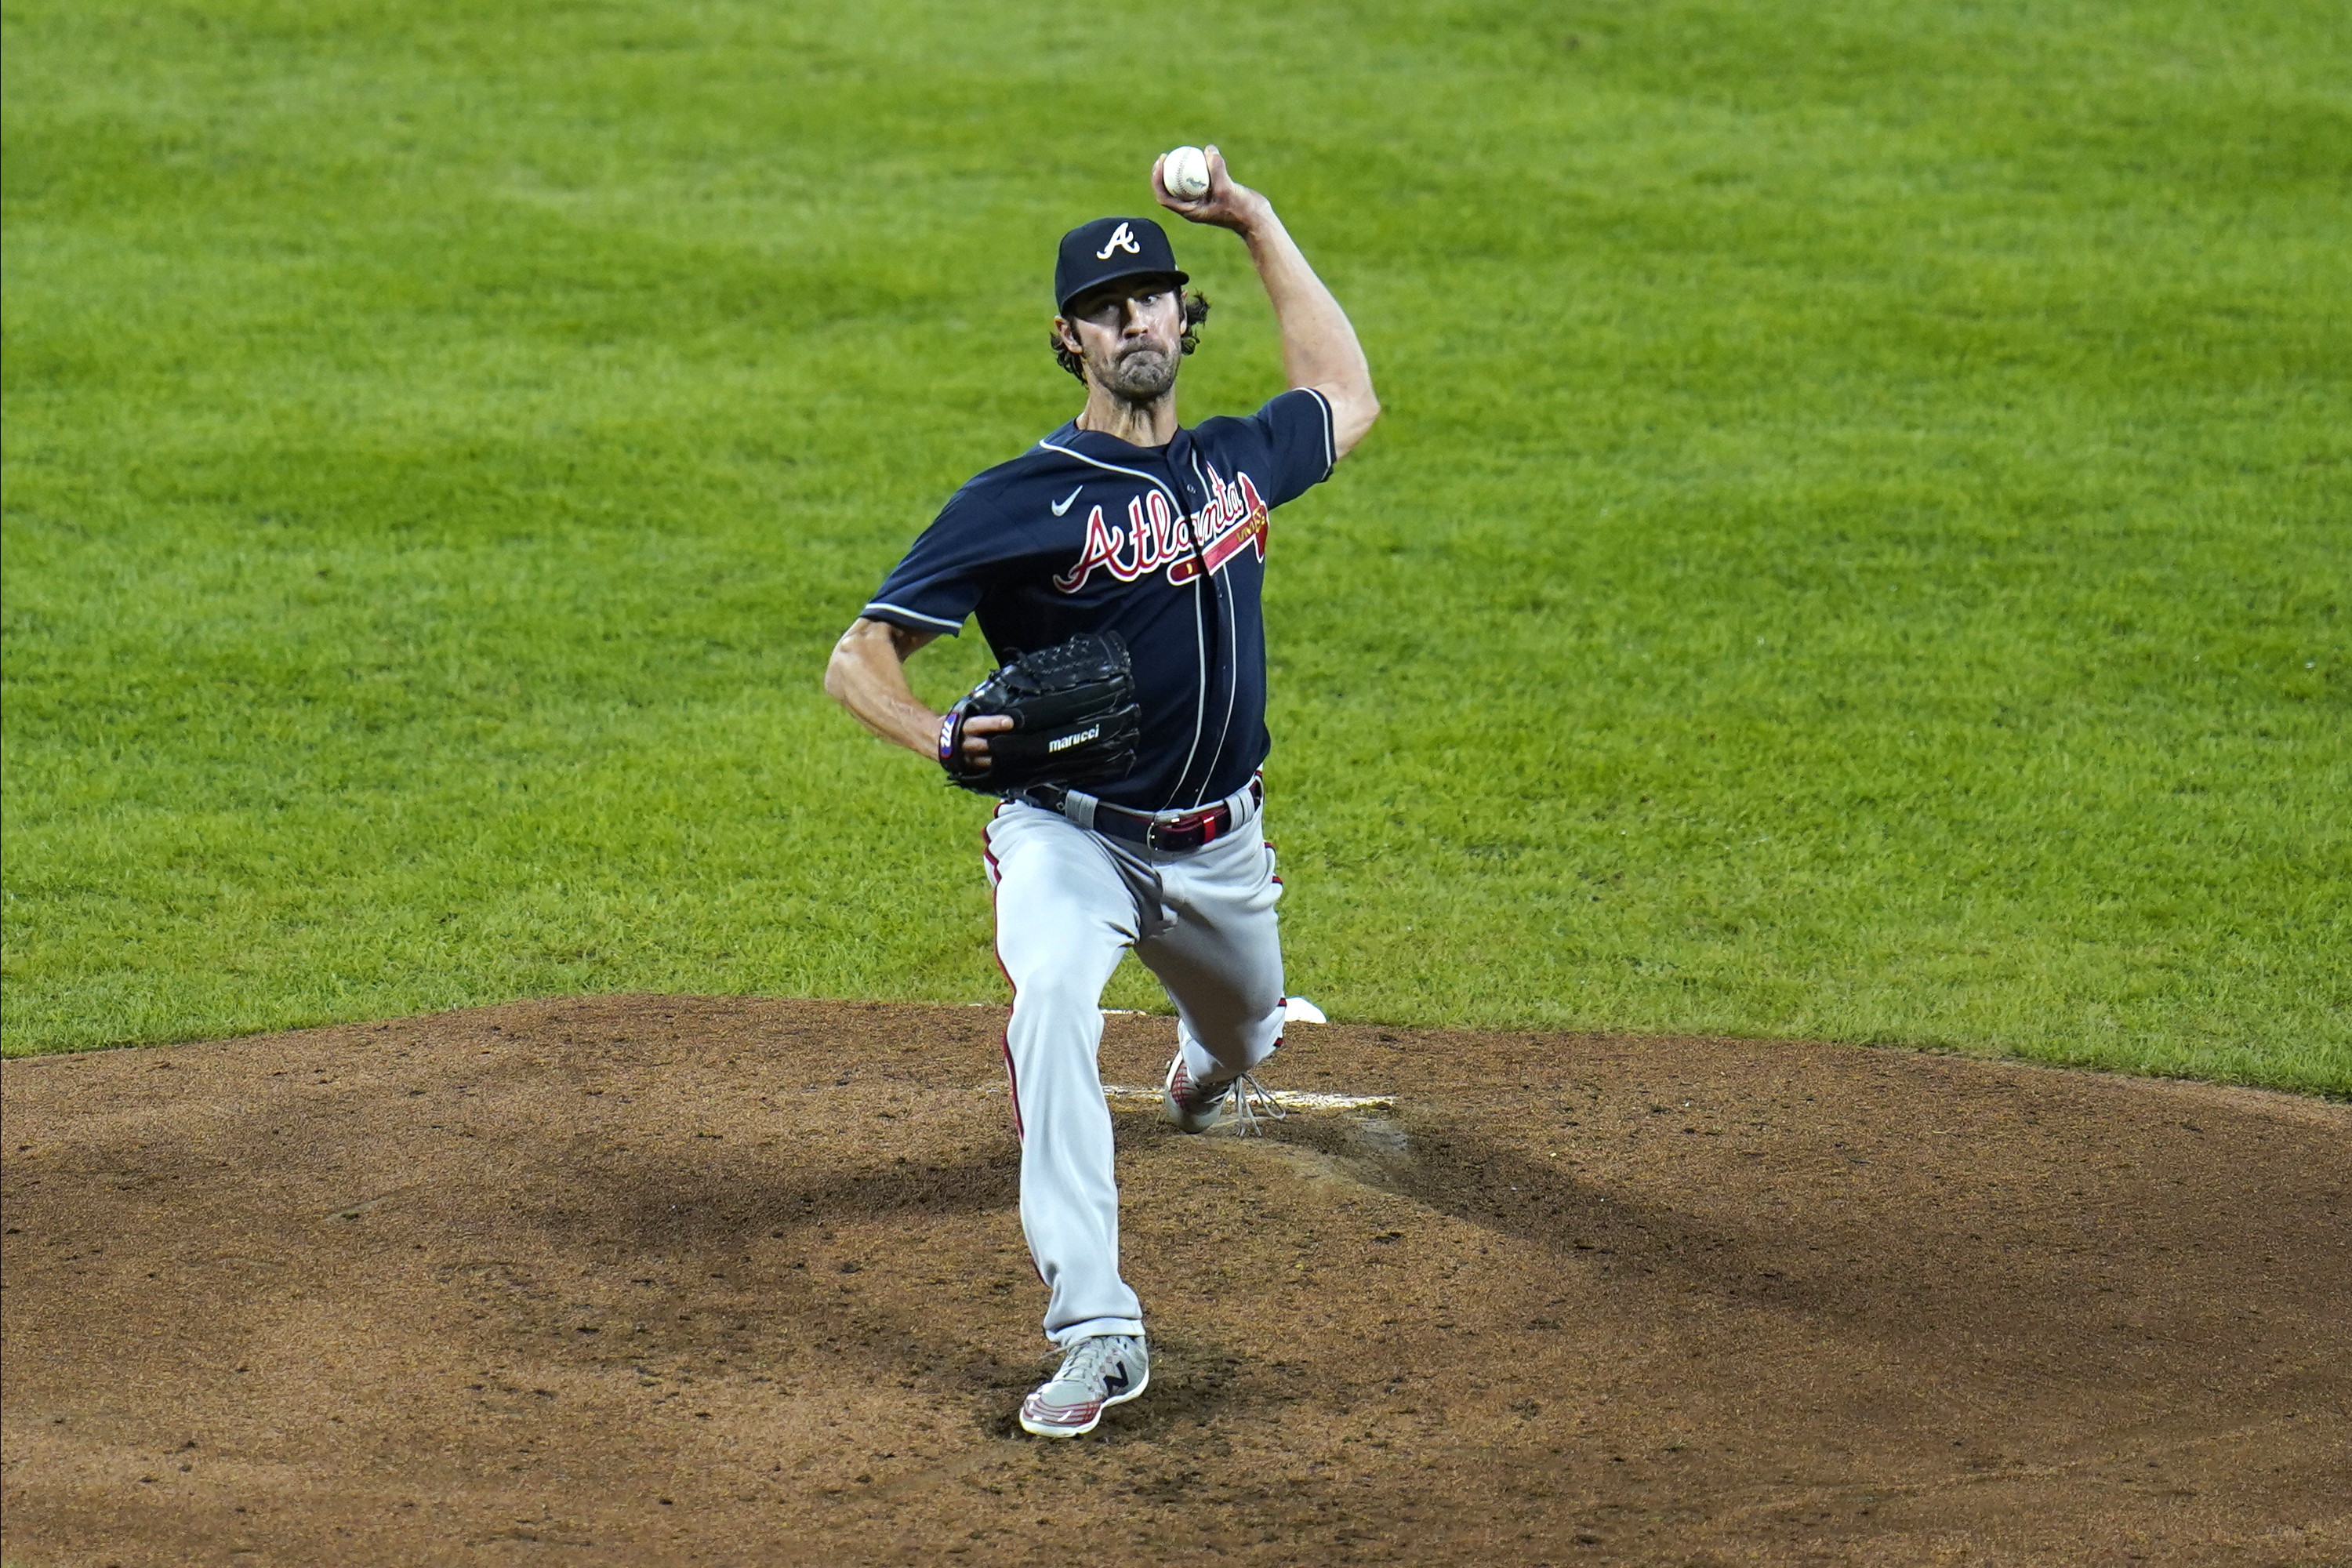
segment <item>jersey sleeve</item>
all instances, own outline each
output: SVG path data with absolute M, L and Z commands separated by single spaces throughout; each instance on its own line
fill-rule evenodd
M 1265 445 L 1273 461 L 1271 506 L 1283 505 L 1329 477 L 1337 462 L 1332 412 L 1323 395 L 1312 388 L 1296 388 L 1274 397 L 1248 420 Z
M 892 570 L 861 612 L 862 618 L 887 622 L 912 630 L 958 635 L 994 579 L 1003 537 L 993 510 L 968 487 L 958 492 Z

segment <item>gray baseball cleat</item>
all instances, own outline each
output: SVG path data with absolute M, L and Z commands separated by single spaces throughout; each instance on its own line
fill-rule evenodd
M 1247 1073 L 1211 1083 L 1196 1082 L 1191 1075 L 1180 1046 L 1164 1079 L 1162 1116 L 1185 1132 L 1201 1133 L 1231 1119 L 1244 1134 L 1254 1131 L 1259 1119 L 1284 1120 L 1286 1114 L 1277 1100 Z
M 1048 1437 L 1074 1437 L 1095 1430 L 1106 1408 L 1138 1397 L 1149 1384 L 1149 1362 L 1145 1341 L 1139 1335 L 1109 1334 L 1081 1339 L 1071 1344 L 1055 1375 L 1024 1398 L 1018 1415 L 1021 1426 L 1031 1435 Z
M 1187 1132 L 1202 1132 L 1221 1121 L 1223 1102 L 1234 1087 L 1232 1079 L 1207 1084 L 1192 1079 L 1181 1047 L 1176 1052 L 1165 1077 L 1162 1109 L 1164 1118 Z

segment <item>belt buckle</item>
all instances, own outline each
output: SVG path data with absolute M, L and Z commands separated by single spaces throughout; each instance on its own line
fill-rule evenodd
M 1205 847 L 1215 840 L 1221 830 L 1217 816 L 1223 807 L 1213 807 L 1194 815 L 1170 822 L 1152 821 L 1148 830 L 1150 847 L 1171 853 L 1188 853 Z

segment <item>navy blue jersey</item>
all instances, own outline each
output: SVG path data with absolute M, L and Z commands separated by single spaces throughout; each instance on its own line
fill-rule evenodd
M 1140 810 L 1188 809 L 1241 789 L 1266 756 L 1265 664 L 1261 598 L 1269 512 L 1328 477 L 1336 458 L 1330 406 L 1314 389 L 1293 389 L 1246 418 L 1218 417 L 1178 433 L 1166 447 L 1142 447 L 1066 424 L 1015 458 L 976 476 L 958 491 L 864 607 L 863 616 L 913 629 L 955 633 L 973 615 L 999 662 L 1084 633 L 1118 632 L 1132 652 L 1143 726 L 1135 772 L 1099 789 L 1100 799 Z

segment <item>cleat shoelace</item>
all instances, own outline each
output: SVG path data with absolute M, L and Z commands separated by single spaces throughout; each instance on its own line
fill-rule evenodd
M 1247 1136 L 1258 1132 L 1260 1121 L 1286 1121 L 1286 1110 L 1277 1097 L 1259 1084 L 1253 1075 L 1245 1072 L 1234 1079 L 1224 1092 L 1230 1102 L 1231 1110 L 1227 1121 L 1238 1136 Z
M 1053 1380 L 1057 1383 L 1076 1383 L 1087 1385 L 1089 1400 L 1102 1397 L 1107 1394 L 1106 1374 L 1108 1367 L 1118 1360 L 1118 1353 L 1111 1345 L 1111 1336 L 1094 1336 L 1082 1341 L 1068 1352 Z
M 1176 1070 L 1181 1085 L 1172 1091 L 1177 1105 L 1190 1115 L 1213 1109 L 1222 1101 L 1227 1102 L 1226 1113 L 1213 1126 L 1232 1126 L 1237 1135 L 1247 1136 L 1258 1131 L 1259 1121 L 1286 1121 L 1286 1110 L 1276 1095 L 1259 1083 L 1252 1074 L 1246 1072 L 1219 1083 L 1204 1084 L 1193 1079 L 1181 1062 Z

